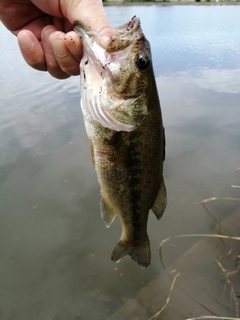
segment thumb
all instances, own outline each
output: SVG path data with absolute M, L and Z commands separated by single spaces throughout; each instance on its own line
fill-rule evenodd
M 106 14 L 103 7 L 102 0 L 66 0 L 61 2 L 62 4 L 62 11 L 64 15 L 72 24 L 77 21 L 79 21 L 92 29 L 109 37 L 115 35 L 107 19 Z

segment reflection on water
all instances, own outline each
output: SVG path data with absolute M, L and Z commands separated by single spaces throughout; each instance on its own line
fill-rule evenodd
M 155 299 L 163 302 L 168 292 L 169 284 L 160 263 L 157 247 L 164 238 L 185 233 L 206 233 L 216 225 L 203 209 L 199 201 L 214 196 L 239 196 L 238 190 L 229 188 L 234 178 L 239 185 L 239 179 L 233 174 L 240 162 L 239 102 L 240 98 L 240 46 L 239 37 L 240 19 L 240 6 L 150 6 L 107 7 L 106 11 L 112 25 L 116 26 L 124 23 L 135 14 L 141 17 L 143 29 L 151 43 L 155 70 L 167 136 L 167 157 L 165 165 L 165 176 L 169 197 L 167 210 L 159 223 L 151 213 L 148 227 L 152 251 L 152 265 L 145 270 L 140 269 L 126 256 L 119 265 L 111 262 L 110 255 L 120 233 L 120 224 L 116 220 L 110 229 L 105 229 L 99 214 L 99 187 L 91 162 L 88 145 L 79 104 L 79 77 L 61 81 L 55 80 L 48 75 L 31 69 L 24 63 L 18 51 L 15 39 L 1 25 L 0 98 L 0 243 L 1 247 L 0 282 L 0 301 L 1 319 L 35 320 L 98 319 L 123 319 L 126 311 L 131 314 L 125 319 L 145 319 L 157 311 L 156 306 L 151 300 L 151 291 L 155 291 Z M 218 202 L 211 209 L 215 217 L 220 221 L 228 216 L 237 207 L 237 202 Z M 189 317 L 188 307 L 181 308 L 181 292 L 168 310 L 168 318 L 181 319 Z M 180 244 L 176 251 L 165 250 L 165 261 L 169 266 L 192 244 L 189 240 Z M 191 310 L 194 317 L 204 313 L 194 306 Z M 138 294 L 149 303 L 136 304 Z M 224 281 L 221 277 L 221 285 L 218 291 L 224 292 Z M 200 271 L 195 264 L 188 272 Z M 160 286 L 153 289 L 151 280 Z M 209 308 L 216 309 L 213 303 Z M 206 275 L 211 276 L 211 270 Z

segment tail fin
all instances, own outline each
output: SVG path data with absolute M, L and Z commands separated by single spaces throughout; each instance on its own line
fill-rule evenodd
M 145 268 L 149 266 L 151 259 L 151 254 L 150 250 L 149 241 L 147 238 L 145 241 L 141 243 L 136 245 L 128 243 L 128 242 L 120 240 L 114 249 L 111 256 L 112 261 L 117 262 L 119 262 L 123 256 L 128 255 L 130 255 L 133 260 L 137 262 L 140 267 Z

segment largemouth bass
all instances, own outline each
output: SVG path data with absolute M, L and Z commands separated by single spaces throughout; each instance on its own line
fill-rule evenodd
M 83 43 L 83 57 L 80 64 L 81 80 L 81 105 L 86 129 L 90 142 L 91 155 L 101 189 L 101 196 L 100 213 L 106 227 L 110 226 L 117 215 L 120 219 L 122 227 L 122 235 L 111 255 L 113 261 L 118 262 L 123 256 L 128 255 L 142 267 L 148 267 L 151 258 L 149 240 L 147 233 L 147 223 L 150 208 L 159 220 L 166 208 L 166 190 L 163 178 L 163 164 L 165 156 L 165 138 L 160 106 L 153 70 L 150 45 L 144 35 L 140 26 L 140 21 L 137 17 L 133 17 L 130 22 L 114 29 L 115 35 L 109 38 L 94 31 L 78 22 L 74 24 L 74 29 L 79 35 Z

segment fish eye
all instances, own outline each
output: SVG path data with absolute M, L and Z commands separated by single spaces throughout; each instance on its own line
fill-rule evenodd
M 137 67 L 141 70 L 146 70 L 150 64 L 150 57 L 146 54 L 142 53 L 138 55 L 136 59 L 136 63 Z

